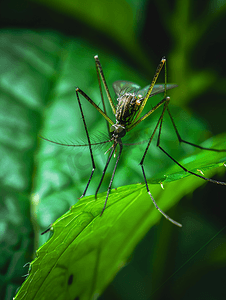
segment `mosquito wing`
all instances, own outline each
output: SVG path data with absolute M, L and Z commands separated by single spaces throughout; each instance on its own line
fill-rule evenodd
M 155 84 L 153 88 L 151 94 L 149 98 L 155 95 L 160 93 L 164 93 L 165 89 L 165 85 L 163 84 Z M 148 86 L 147 86 L 141 90 L 139 90 L 138 95 L 141 95 L 143 99 L 145 97 L 147 93 L 150 86 L 149 84 Z M 173 84 L 167 84 L 166 86 L 166 90 L 169 90 L 174 88 L 178 86 L 179 85 Z
M 119 97 L 126 93 L 137 93 L 140 89 L 141 88 L 138 84 L 128 81 L 118 80 L 120 81 L 115 81 L 113 84 L 113 88 L 117 96 Z

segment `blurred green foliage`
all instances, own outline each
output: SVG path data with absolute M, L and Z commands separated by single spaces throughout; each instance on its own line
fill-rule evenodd
M 19 3 L 11 0 L 0 4 L 1 26 L 1 54 L 0 58 L 1 78 L 1 197 L 1 256 L 6 258 L 1 264 L 1 294 L 3 299 L 12 299 L 16 289 L 24 280 L 20 277 L 28 271 L 21 266 L 32 260 L 33 251 L 39 245 L 39 228 L 44 229 L 71 206 L 81 194 L 90 171 L 78 178 L 75 168 L 85 169 L 89 162 L 81 156 L 76 161 L 74 152 L 40 142 L 37 137 L 40 133 L 48 138 L 66 142 L 84 140 L 82 124 L 78 125 L 78 119 L 74 85 L 78 86 L 94 99 L 99 97 L 93 59 L 94 54 L 99 54 L 109 86 L 115 80 L 123 79 L 136 82 L 144 87 L 151 81 L 156 66 L 163 55 L 167 57 L 169 82 L 176 83 L 180 86 L 170 93 L 172 103 L 184 108 L 186 114 L 176 107 L 172 110 L 175 120 L 183 137 L 198 144 L 210 136 L 206 123 L 210 124 L 212 133 L 217 134 L 225 131 L 224 115 L 226 110 L 225 93 L 225 35 L 221 33 L 225 26 L 225 1 L 140 1 L 95 2 L 85 1 L 64 2 L 23 1 Z M 225 257 L 225 230 L 217 236 L 206 247 L 202 248 L 225 224 L 225 187 L 207 184 L 204 189 L 197 190 L 192 197 L 183 199 L 178 206 L 167 213 L 175 218 L 183 221 L 184 229 L 178 230 L 162 219 L 149 233 L 137 248 L 130 264 L 121 271 L 101 299 L 167 299 L 189 299 L 195 295 L 196 299 L 216 299 L 225 297 L 224 283 Z M 125 154 L 114 182 L 115 187 L 143 180 L 138 166 L 141 148 L 138 153 L 134 148 L 131 159 Z M 179 159 L 192 150 L 188 147 L 179 148 L 173 131 L 164 128 L 163 144 Z M 150 159 L 151 168 L 147 170 L 150 180 L 171 163 L 153 147 Z M 84 102 L 84 110 L 92 111 L 87 116 L 91 135 L 96 140 L 101 138 L 105 125 L 93 110 Z M 104 162 L 101 155 L 105 149 L 96 149 L 97 163 L 97 175 L 101 172 Z M 63 187 L 75 187 L 76 193 L 73 197 L 63 194 Z M 203 249 L 171 278 L 174 273 L 199 249 Z M 96 176 L 90 189 L 90 195 L 94 192 L 99 176 Z M 144 125 L 144 135 L 155 119 Z M 102 191 L 106 190 L 110 175 L 108 173 Z M 39 200 L 49 197 L 50 201 L 43 202 Z M 191 117 L 199 114 L 199 121 Z

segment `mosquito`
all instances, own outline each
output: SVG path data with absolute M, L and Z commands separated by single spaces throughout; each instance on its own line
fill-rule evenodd
M 68 145 L 52 141 L 42 137 L 41 138 L 52 143 L 64 146 L 70 146 L 74 147 L 81 146 L 88 146 L 92 164 L 92 170 L 89 179 L 82 195 L 79 199 L 85 196 L 86 193 L 96 168 L 94 158 L 92 147 L 99 144 L 112 143 L 110 147 L 107 151 L 109 155 L 106 163 L 98 186 L 95 193 L 96 198 L 102 183 L 113 154 L 116 156 L 116 148 L 119 148 L 113 171 L 108 187 L 104 205 L 100 216 L 102 215 L 106 207 L 119 160 L 121 156 L 123 148 L 122 138 L 130 131 L 147 118 L 159 108 L 162 107 L 162 111 L 160 116 L 151 135 L 147 141 L 147 145 L 142 158 L 139 164 L 141 168 L 147 192 L 156 208 L 167 220 L 180 227 L 183 226 L 171 218 L 164 212 L 159 207 L 149 189 L 144 166 L 144 161 L 150 145 L 158 128 L 157 147 L 171 159 L 175 163 L 186 172 L 207 181 L 217 184 L 226 185 L 226 183 L 208 178 L 202 175 L 197 174 L 187 169 L 178 162 L 166 151 L 160 145 L 160 140 L 164 114 L 168 113 L 178 139 L 180 143 L 185 143 L 203 150 L 222 152 L 226 152 L 226 149 L 216 149 L 203 147 L 187 141 L 183 140 L 180 135 L 171 114 L 169 107 L 170 97 L 166 95 L 166 91 L 178 86 L 174 84 L 167 84 L 166 61 L 165 57 L 162 58 L 157 68 L 151 84 L 142 89 L 135 83 L 128 81 L 117 81 L 113 83 L 113 88 L 117 98 L 117 105 L 115 106 L 109 91 L 98 55 L 94 56 L 103 110 L 83 91 L 78 86 L 75 90 L 87 138 L 88 144 L 80 145 Z M 91 143 L 80 99 L 82 95 L 106 120 L 109 136 L 109 140 L 97 143 Z M 141 114 L 149 98 L 160 93 L 164 93 L 163 99 L 146 113 L 142 117 Z M 108 100 L 115 118 L 115 122 L 107 115 L 101 84 L 102 81 Z M 155 84 L 163 67 L 165 65 L 165 84 Z

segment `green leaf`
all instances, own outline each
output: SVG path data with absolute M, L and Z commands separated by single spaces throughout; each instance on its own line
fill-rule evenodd
M 146 190 L 145 185 L 137 184 L 112 190 L 104 215 L 100 217 L 106 193 L 99 194 L 97 200 L 92 196 L 82 199 L 51 226 L 52 238 L 37 251 L 37 257 L 31 264 L 31 273 L 21 288 L 15 299 L 78 299 L 82 300 L 95 299 L 103 290 L 116 274 L 126 263 L 127 259 L 137 244 L 161 215 L 156 211 Z M 150 184 L 150 189 L 155 196 L 161 208 L 166 210 L 180 199 L 183 194 L 190 193 L 203 182 L 193 175 L 176 182 L 175 174 L 170 171 L 167 177 L 174 181 L 166 185 L 164 190 L 158 185 Z M 225 153 L 209 153 L 205 157 L 206 163 L 200 167 L 210 170 L 222 165 L 226 158 Z M 226 135 L 212 139 L 213 145 L 225 143 Z M 195 155 L 196 161 L 203 161 L 202 151 Z M 184 163 L 189 168 L 193 162 Z

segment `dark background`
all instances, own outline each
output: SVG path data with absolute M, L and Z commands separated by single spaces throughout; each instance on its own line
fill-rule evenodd
M 172 103 L 191 113 L 203 121 L 213 136 L 225 131 L 225 120 L 226 104 L 225 97 L 226 37 L 225 33 L 226 23 L 226 4 L 222 1 L 141 1 L 122 1 L 113 6 L 116 24 L 122 18 L 133 23 L 131 32 L 125 26 L 126 22 L 118 25 L 119 31 L 115 30 L 116 26 L 103 27 L 94 20 L 111 18 L 101 10 L 92 11 L 82 1 L 79 9 L 84 10 L 83 14 L 76 12 L 76 0 L 74 10 L 66 3 L 61 6 L 56 3 L 36 1 L 3 1 L 0 5 L 0 20 L 2 30 L 28 29 L 49 31 L 53 30 L 61 33 L 66 36 L 81 39 L 100 49 L 113 57 L 119 57 L 126 64 L 137 71 L 147 83 L 152 77 L 157 65 L 163 55 L 167 57 L 169 82 L 176 82 L 179 86 L 172 96 Z M 225 297 L 225 284 L 226 280 L 225 271 L 226 264 L 225 217 L 225 187 L 207 183 L 192 194 L 183 198 L 177 206 L 167 212 L 170 216 L 179 215 L 186 221 L 186 226 L 180 231 L 162 218 L 159 224 L 153 227 L 136 249 L 133 255 L 129 258 L 130 263 L 123 269 L 119 273 L 100 299 L 199 299 L 219 299 Z M 1 291 L 2 299 L 11 299 L 16 287 L 20 285 L 24 270 L 18 272 L 11 277 L 9 270 L 14 265 L 12 260 L 22 259 L 26 262 L 31 260 L 34 249 L 34 236 L 30 221 L 26 220 L 27 231 L 17 237 L 18 243 L 11 248 L 5 244 L 1 246 L 3 253 L 7 258 L 8 264 L 2 263 L 1 279 L 2 284 Z M 29 203 L 22 207 L 24 215 L 29 215 Z M 219 175 L 214 178 L 226 181 L 225 175 Z M 125 9 L 127 5 L 131 8 L 132 14 Z M 17 252 L 23 248 L 27 251 Z M 131 15 L 136 20 L 130 20 Z M 93 13 L 97 19 L 92 17 Z

